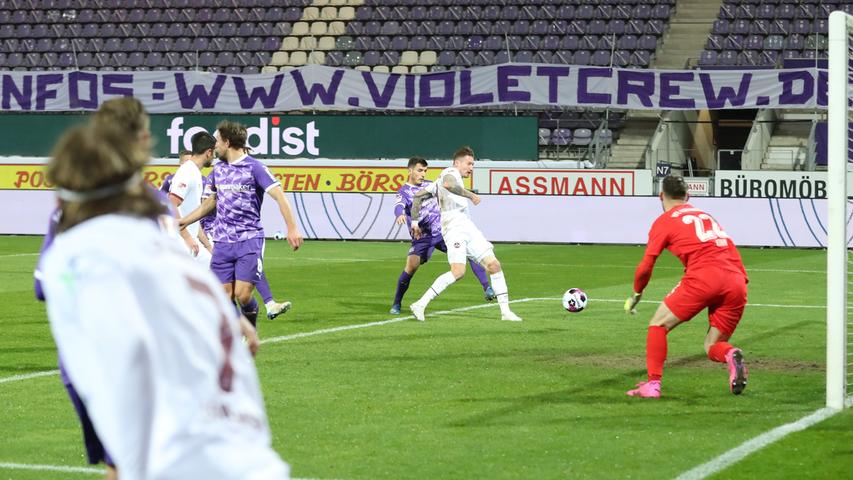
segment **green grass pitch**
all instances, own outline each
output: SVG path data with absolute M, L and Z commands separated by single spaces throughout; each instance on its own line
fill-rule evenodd
M 728 393 L 726 366 L 707 361 L 701 345 L 708 323 L 705 314 L 671 332 L 661 400 L 628 399 L 624 392 L 645 377 L 644 348 L 647 321 L 660 301 L 681 275 L 681 265 L 669 253 L 661 257 L 636 317 L 622 313 L 622 301 L 631 291 L 633 269 L 642 256 L 642 246 L 496 245 L 514 300 L 531 299 L 512 306 L 525 322 L 502 322 L 496 305 L 438 315 L 428 314 L 484 304 L 481 288 L 470 273 L 430 305 L 426 322 L 405 321 L 293 338 L 287 335 L 392 319 L 388 309 L 408 243 L 311 241 L 295 254 L 282 242 L 268 242 L 266 268 L 276 298 L 294 301 L 294 309 L 276 321 L 260 320 L 260 338 L 285 337 L 263 345 L 257 361 L 276 450 L 291 464 L 293 476 L 325 479 L 480 478 L 536 479 L 597 478 L 663 479 L 675 477 L 775 427 L 797 420 L 824 406 L 825 352 L 825 252 L 820 250 L 740 249 L 750 276 L 749 306 L 732 342 L 744 350 L 751 374 L 748 388 L 739 398 Z M 0 383 L 0 463 L 85 467 L 79 427 L 57 375 Z M 32 272 L 42 237 L 0 237 L 0 378 L 55 369 L 56 355 L 43 306 L 32 298 Z M 759 451 L 713 478 L 849 478 L 853 459 L 853 414 L 847 411 Z M 417 299 L 440 272 L 447 271 L 446 256 L 439 252 L 415 275 L 404 306 Z M 98 478 L 97 474 L 0 469 L 0 479 Z M 558 298 L 569 287 L 582 287 L 591 298 L 586 311 L 576 315 L 562 311 Z

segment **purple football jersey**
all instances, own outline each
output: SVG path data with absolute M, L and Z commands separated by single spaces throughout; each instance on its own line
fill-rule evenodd
M 260 215 L 263 198 L 266 191 L 279 183 L 262 163 L 247 155 L 232 163 L 220 162 L 215 165 L 211 174 L 211 190 L 216 193 L 216 220 L 213 232 L 213 240 L 217 242 L 233 243 L 264 236 Z
M 173 174 L 170 174 L 166 176 L 166 177 L 163 181 L 161 186 L 159 190 L 168 194 L 170 191 L 172 180 L 174 176 Z
M 57 228 L 62 214 L 61 210 L 58 206 L 51 214 L 47 231 L 42 244 L 34 275 L 34 288 L 36 298 L 41 301 L 45 301 L 44 293 L 41 282 L 42 275 L 41 270 L 41 261 L 45 253 L 52 243 L 53 243 Z
M 203 231 L 207 233 L 212 232 L 216 218 L 216 211 L 214 211 L 200 220 L 200 226 Z M 212 184 L 211 180 L 212 172 L 210 175 L 202 177 L 203 188 L 202 190 L 201 201 L 204 202 L 212 193 Z
M 437 236 L 441 235 L 441 222 L 439 206 L 435 197 L 432 197 L 421 203 L 419 224 L 423 233 L 433 236 Z M 401 186 L 397 193 L 395 205 L 395 215 L 399 215 L 405 213 L 407 217 L 407 225 L 411 228 L 411 210 L 414 194 L 433 182 L 424 180 L 420 185 L 416 186 L 406 183 Z

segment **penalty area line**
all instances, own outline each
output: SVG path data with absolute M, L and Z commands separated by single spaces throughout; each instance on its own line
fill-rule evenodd
M 750 455 L 779 440 L 790 434 L 804 430 L 840 412 L 841 411 L 827 407 L 818 410 L 796 421 L 777 427 L 741 444 L 706 463 L 698 466 L 678 476 L 675 480 L 700 480 L 720 472 Z
M 13 470 L 46 471 L 69 473 L 94 474 L 104 474 L 105 470 L 97 468 L 87 467 L 75 467 L 56 465 L 49 465 L 27 464 L 16 463 L 0 462 L 0 469 Z
M 414 316 L 409 315 L 407 316 L 397 317 L 387 320 L 357 324 L 347 325 L 282 336 L 266 338 L 260 341 L 260 344 L 275 343 L 330 333 L 381 326 L 406 321 L 415 320 Z M 427 313 L 426 317 L 438 316 L 463 312 L 491 307 L 496 307 L 498 303 L 487 303 L 453 309 Z M 554 298 L 524 298 L 522 299 L 512 300 L 508 303 L 521 303 L 533 301 L 552 300 Z
M 59 374 L 59 370 L 50 370 L 48 371 L 44 371 L 31 373 L 27 374 L 15 375 L 7 377 L 0 378 L 0 384 L 4 383 L 24 380 L 46 376 L 51 376 Z

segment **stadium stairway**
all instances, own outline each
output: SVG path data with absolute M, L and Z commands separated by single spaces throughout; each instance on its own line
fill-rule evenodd
M 787 110 L 781 112 L 760 166 L 761 170 L 779 170 L 788 171 L 801 168 L 806 160 L 808 140 L 810 134 L 813 115 L 811 112 Z
M 703 49 L 723 0 L 677 0 L 674 14 L 670 19 L 668 31 L 664 34 L 662 42 L 655 54 L 650 67 L 658 69 L 684 69 L 690 59 L 696 59 Z M 608 163 L 608 168 L 646 168 L 643 156 L 646 148 L 658 124 L 661 111 L 633 110 L 627 113 L 625 127 L 613 148 L 611 157 Z

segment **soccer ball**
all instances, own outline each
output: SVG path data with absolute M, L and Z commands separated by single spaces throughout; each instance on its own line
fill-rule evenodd
M 578 288 L 571 288 L 565 292 L 562 299 L 562 307 L 569 312 L 576 313 L 582 311 L 586 307 L 588 299 L 587 294 L 582 290 Z
M 276 240 L 280 240 L 284 239 L 284 235 L 282 231 L 276 231 L 273 236 L 274 239 Z

